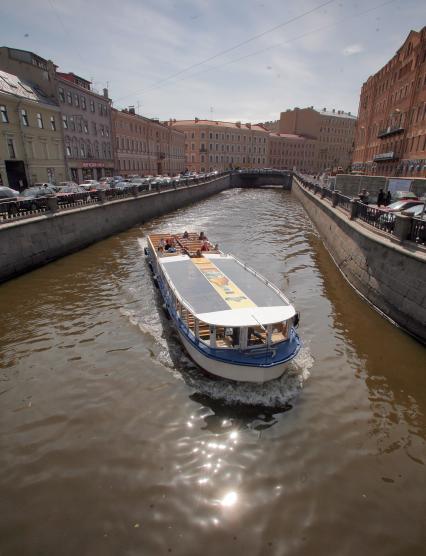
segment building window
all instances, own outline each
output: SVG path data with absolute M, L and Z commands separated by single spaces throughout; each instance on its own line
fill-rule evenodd
M 59 94 L 59 98 L 62 103 L 65 103 L 65 98 L 64 89 L 61 87 L 59 87 L 58 90 Z
M 4 123 L 9 123 L 8 115 L 6 106 L 4 105 L 0 105 L 0 107 L 1 121 Z
M 85 147 L 84 143 L 81 143 L 80 146 L 80 154 L 83 159 L 85 156 Z
M 66 155 L 69 157 L 71 157 L 71 147 L 68 143 L 66 146 Z
M 68 104 L 72 105 L 72 95 L 70 91 L 67 91 L 67 98 Z
M 11 138 L 7 138 L 7 145 L 9 157 L 11 159 L 15 159 L 16 157 L 15 149 L 13 139 Z
M 80 106 L 80 101 L 78 93 L 75 93 L 74 97 L 75 101 L 75 106 L 78 107 Z
M 51 129 L 52 131 L 56 131 L 56 121 L 54 116 L 51 116 L 50 119 L 50 123 Z
M 88 122 L 86 121 L 84 121 L 84 131 L 87 135 L 88 131 Z
M 64 129 L 68 129 L 68 123 L 67 116 L 65 115 L 62 116 L 63 125 Z
M 28 116 L 26 109 L 21 109 L 22 124 L 26 127 L 30 126 L 29 125 Z
M 81 105 L 84 110 L 86 110 L 86 99 L 83 95 L 81 98 Z
M 94 114 L 95 110 L 95 103 L 92 99 L 90 102 L 90 108 L 91 112 L 93 112 Z
M 43 121 L 41 113 L 37 113 L 37 124 L 40 129 L 43 129 L 44 125 L 43 127 Z

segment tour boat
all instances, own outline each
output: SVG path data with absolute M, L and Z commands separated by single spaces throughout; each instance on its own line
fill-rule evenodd
M 186 232 L 182 234 L 153 234 L 148 236 L 148 244 L 145 251 L 154 280 L 162 295 L 164 302 L 164 309 L 175 325 L 183 345 L 193 361 L 210 374 L 236 381 L 263 382 L 278 378 L 283 374 L 288 364 L 297 354 L 301 344 L 295 329 L 298 323 L 299 317 L 294 308 L 282 292 L 257 272 L 231 255 L 222 252 L 207 242 L 199 239 L 199 234 Z

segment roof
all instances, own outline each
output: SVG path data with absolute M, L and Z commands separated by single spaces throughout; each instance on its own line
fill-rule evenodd
M 296 140 L 305 141 L 310 139 L 308 138 L 300 135 L 294 134 L 290 134 L 275 132 L 270 132 L 269 135 L 273 138 L 281 138 L 291 140 Z
M 259 124 L 255 124 L 235 122 L 229 122 L 213 120 L 201 119 L 195 119 L 193 120 L 173 120 L 169 125 L 176 126 L 200 126 L 205 125 L 209 126 L 216 127 L 230 128 L 240 130 L 246 130 L 259 131 L 264 133 L 268 133 L 268 130 Z
M 333 117 L 350 119 L 355 120 L 357 119 L 356 115 L 350 114 L 351 113 L 346 113 L 343 111 L 333 111 L 335 112 L 328 110 L 316 110 L 320 115 L 329 117 Z
M 15 75 L 0 70 L 0 92 L 6 94 L 36 102 L 53 106 L 57 106 L 56 102 L 48 96 L 38 86 L 20 78 Z
M 183 256 L 160 258 L 160 263 L 167 278 L 181 300 L 197 318 L 206 323 L 225 326 L 257 326 L 261 323 L 265 325 L 283 321 L 294 316 L 295 310 L 282 293 L 262 277 L 229 255 L 206 254 L 200 258 L 191 258 Z

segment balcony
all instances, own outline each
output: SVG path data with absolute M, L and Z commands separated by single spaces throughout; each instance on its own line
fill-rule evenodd
M 384 138 L 404 132 L 404 128 L 400 126 L 398 126 L 390 127 L 390 126 L 387 128 L 379 131 L 377 137 L 380 138 Z
M 378 163 L 398 160 L 399 157 L 392 151 L 378 154 L 373 157 L 373 161 Z

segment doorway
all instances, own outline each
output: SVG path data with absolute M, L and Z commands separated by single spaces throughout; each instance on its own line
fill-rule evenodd
M 6 171 L 8 179 L 9 187 L 16 190 L 21 191 L 28 187 L 28 183 L 25 170 L 25 166 L 23 161 L 16 161 L 6 160 L 5 163 Z

